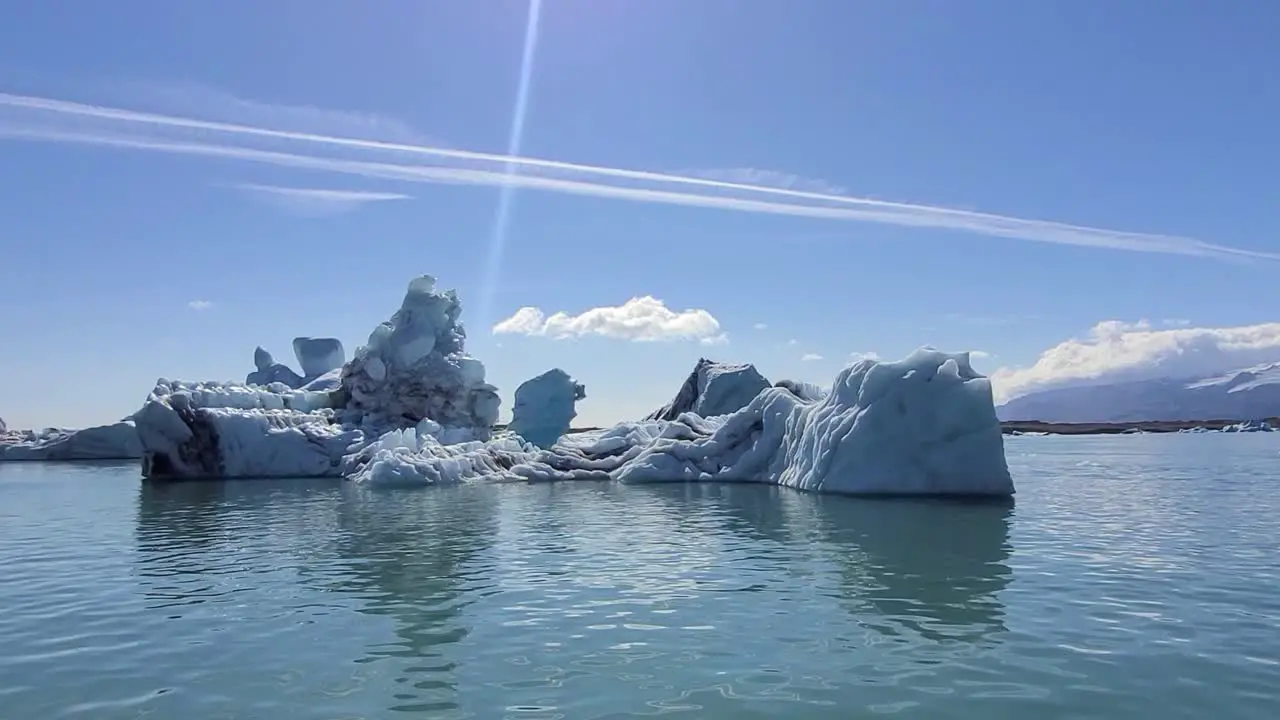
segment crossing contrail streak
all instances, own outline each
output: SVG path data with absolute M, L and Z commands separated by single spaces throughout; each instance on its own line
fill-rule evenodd
M 157 152 L 224 158 L 397 181 L 458 184 L 524 189 L 745 212 L 957 230 L 991 237 L 1132 251 L 1243 260 L 1250 259 L 1280 260 L 1280 254 L 1237 248 L 1185 237 L 1124 231 L 964 210 L 665 173 L 525 157 L 515 153 L 502 154 L 293 131 L 84 104 L 65 100 L 0 93 L 0 137 L 18 140 L 83 143 Z M 251 147 L 253 141 L 268 141 L 324 155 Z

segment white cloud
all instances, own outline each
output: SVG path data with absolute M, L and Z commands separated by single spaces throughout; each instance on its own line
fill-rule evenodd
M 981 359 L 988 358 L 992 357 L 992 354 L 986 351 L 980 350 L 970 350 L 968 352 L 971 359 Z
M 881 357 L 875 351 L 862 352 L 856 351 L 850 353 L 850 359 L 855 360 L 861 360 L 865 359 L 878 361 Z
M 786 345 L 791 346 L 795 346 L 799 344 L 798 340 L 794 338 L 787 340 Z
M 728 344 L 729 340 L 727 333 L 720 333 L 720 334 L 708 337 L 704 337 L 699 340 L 700 344 L 708 346 L 719 346 Z
M 807 353 L 802 355 L 800 359 L 805 362 L 819 361 L 824 359 L 822 355 L 815 353 Z
M 0 137 L 21 140 L 76 143 L 227 159 L 405 182 L 500 186 L 644 202 L 685 205 L 744 212 L 956 230 L 989 236 L 1059 244 L 1227 259 L 1280 259 L 1280 254 L 1235 248 L 1184 237 L 1122 231 L 997 215 L 966 210 L 740 182 L 461 150 L 439 146 L 331 135 L 304 129 L 283 130 L 259 125 L 158 114 L 37 97 L 0 93 Z M 294 152 L 302 149 L 331 155 Z
M 1002 368 L 991 374 L 997 403 L 1037 390 L 1074 385 L 1172 377 L 1177 378 L 1213 375 L 1263 363 L 1280 361 L 1280 323 L 1214 328 L 1179 327 L 1175 328 L 1157 328 L 1144 320 L 1133 323 L 1111 320 L 1098 323 L 1083 337 L 1069 339 L 1047 350 L 1029 368 Z
M 592 308 L 577 315 L 560 312 L 547 316 L 540 308 L 523 306 L 510 317 L 493 326 L 494 334 L 520 334 L 534 336 L 546 336 L 562 339 L 592 335 L 635 341 L 697 340 L 705 344 L 723 344 L 728 339 L 720 329 L 720 324 L 708 311 L 701 309 L 674 311 L 666 307 L 661 300 L 648 296 L 633 298 L 621 305 Z
M 536 307 L 527 306 L 520 308 L 510 317 L 496 324 L 491 331 L 495 334 L 511 334 L 534 335 L 543 334 L 546 318 L 544 313 Z
M 764 323 L 756 323 L 752 326 L 754 330 L 761 331 L 767 329 L 768 325 Z
M 201 299 L 195 299 L 197 300 L 192 300 L 187 303 L 187 307 L 195 311 L 203 311 L 212 308 L 214 304 L 212 301 Z
M 270 185 L 250 184 L 238 184 L 232 186 L 285 211 L 304 216 L 317 217 L 331 216 L 352 211 L 363 205 L 374 202 L 409 199 L 411 196 L 399 193 L 290 187 Z

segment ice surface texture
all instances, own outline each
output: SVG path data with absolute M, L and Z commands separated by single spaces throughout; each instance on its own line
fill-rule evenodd
M 746 406 L 763 390 L 769 386 L 769 382 L 750 364 L 725 364 L 702 358 L 697 363 L 694 369 L 671 402 L 649 415 L 647 420 L 674 420 L 682 414 L 691 412 L 704 417 L 710 417 L 734 412 Z
M 292 342 L 293 348 L 304 378 L 309 382 L 327 373 L 341 368 L 345 362 L 345 351 L 341 341 L 335 338 L 325 338 L 295 337 Z
M 506 435 L 488 442 L 446 447 L 429 435 L 408 432 L 381 438 L 351 461 L 346 471 L 357 480 L 370 483 L 397 484 L 457 482 L 470 479 L 525 480 L 611 479 L 622 482 L 710 481 L 763 482 L 807 490 L 846 493 L 1011 496 L 1014 492 L 988 380 L 972 370 L 967 353 L 952 355 L 922 348 L 900 362 L 859 361 L 840 372 L 827 396 L 810 402 L 783 388 L 765 388 L 737 413 L 707 418 L 686 412 L 675 419 L 624 423 L 610 430 L 566 436 L 549 450 L 538 450 Z
M 784 388 L 803 400 L 814 401 L 821 400 L 827 396 L 828 390 L 812 383 L 788 380 L 782 380 L 775 383 L 775 387 Z
M 35 431 L 10 431 L 0 426 L 0 460 L 59 461 L 98 460 L 127 460 L 141 458 L 142 450 L 134 423 L 128 419 L 114 424 L 76 429 L 51 428 Z
M 575 402 L 586 397 L 584 386 L 576 382 L 563 370 L 556 368 L 524 382 L 517 389 L 514 396 L 513 417 L 508 429 L 540 448 L 549 448 L 561 437 L 567 433 L 576 414 Z
M 139 437 L 144 448 L 143 475 L 150 477 L 292 477 L 336 475 L 344 453 L 363 440 L 363 434 L 353 428 L 344 428 L 335 422 L 329 393 L 292 390 L 280 384 L 262 388 L 212 382 L 188 383 L 161 379 L 135 418 Z
M 345 351 L 341 342 L 334 338 L 295 337 L 292 343 L 295 355 L 303 372 L 299 375 L 285 364 L 276 362 L 271 353 L 260 346 L 255 349 L 254 360 L 257 369 L 246 377 L 245 384 L 265 387 L 273 383 L 281 383 L 294 390 L 311 384 L 341 368 L 345 362 Z M 328 385 L 336 386 L 336 381 Z
M 427 418 L 446 428 L 467 428 L 478 438 L 485 439 L 496 422 L 500 403 L 495 387 L 486 383 L 484 364 L 464 353 L 465 331 L 460 321 L 461 305 L 454 290 L 437 292 L 435 277 L 422 276 L 411 281 L 400 310 L 373 330 L 368 341 L 342 370 L 341 387 L 347 409 L 362 416 L 361 422 L 388 430 L 414 426 Z
M 254 358 L 256 370 L 246 376 L 246 385 L 266 386 L 275 383 L 281 383 L 290 388 L 298 388 L 304 384 L 303 378 L 286 365 L 275 361 L 271 353 L 260 346 L 255 349 Z
M 945 494 L 1007 496 L 1014 493 L 988 380 L 972 370 L 968 356 L 922 349 L 899 362 L 860 361 L 841 371 L 828 392 L 797 382 L 773 388 L 752 366 L 700 361 L 673 401 L 649 419 L 590 433 L 564 435 L 584 389 L 566 373 L 556 369 L 524 383 L 517 392 L 512 428 L 492 436 L 499 403 L 495 387 L 486 383 L 484 365 L 465 354 L 460 302 L 453 291 L 437 292 L 434 278 L 423 276 L 412 281 L 399 311 L 376 329 L 340 372 L 340 386 L 331 390 L 293 390 L 280 383 L 261 388 L 215 383 L 159 383 L 135 419 L 146 453 L 143 470 L 152 477 L 340 475 L 368 484 L 435 484 L 474 480 L 523 481 L 609 479 L 621 482 L 714 481 L 763 482 L 816 491 L 871 494 Z
M 434 278 L 423 276 L 411 282 L 400 310 L 374 330 L 367 345 L 337 372 L 326 372 L 298 390 L 287 383 L 271 383 L 262 387 L 224 383 L 188 383 L 160 380 L 137 416 L 144 454 L 144 474 L 153 477 L 270 477 L 338 474 L 343 457 L 384 433 L 418 426 L 425 419 L 439 425 L 438 435 L 448 441 L 489 438 L 500 404 L 495 388 L 485 383 L 484 365 L 463 353 L 464 331 L 458 319 L 462 310 L 454 291 L 436 292 Z M 341 356 L 341 343 L 301 338 L 295 345 L 301 358 L 313 354 L 328 363 Z M 261 369 L 273 367 L 271 355 L 261 350 L 254 356 Z M 317 359 L 308 369 L 316 370 L 323 364 Z

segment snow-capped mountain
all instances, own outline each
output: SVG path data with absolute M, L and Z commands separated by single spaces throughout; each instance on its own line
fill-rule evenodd
M 1124 422 L 1166 420 L 1244 420 L 1280 416 L 1280 362 L 1248 368 L 1219 376 L 1190 379 L 1162 379 L 1067 387 L 1034 392 L 1011 400 L 996 409 L 1001 421 L 1039 420 L 1045 422 Z

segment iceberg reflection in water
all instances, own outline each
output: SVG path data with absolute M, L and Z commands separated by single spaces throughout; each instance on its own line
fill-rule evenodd
M 331 481 L 145 483 L 140 491 L 137 568 L 151 609 L 183 614 L 187 628 L 205 636 L 204 624 L 233 611 L 237 634 L 263 632 L 276 639 L 261 660 L 306 668 L 299 693 L 317 681 L 357 683 L 361 693 L 383 693 L 386 710 L 500 717 L 511 703 L 605 713 L 626 697 L 666 704 L 678 694 L 626 669 L 659 668 L 692 684 L 729 682 L 737 693 L 769 700 L 779 689 L 750 673 L 725 680 L 725 667 L 770 667 L 806 693 L 820 691 L 787 668 L 813 666 L 805 654 L 839 652 L 858 657 L 857 677 L 827 676 L 822 682 L 874 681 L 921 661 L 917 651 L 966 656 L 998 642 L 1004 627 L 999 593 L 1010 580 L 1008 526 L 1012 503 L 846 498 L 757 485 L 482 484 L 420 489 L 377 489 Z M 286 617 L 351 629 L 314 638 L 311 633 L 267 626 Z M 205 668 L 201 676 L 234 676 L 252 695 L 271 691 L 271 681 L 243 676 L 234 668 Z M 358 657 L 351 679 L 335 680 L 325 657 Z M 246 576 L 268 581 L 272 588 L 245 586 Z M 249 608 L 269 592 L 269 606 Z

